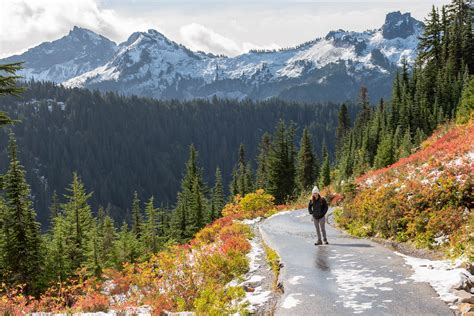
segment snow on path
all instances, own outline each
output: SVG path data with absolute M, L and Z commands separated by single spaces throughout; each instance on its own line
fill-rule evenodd
M 471 274 L 465 269 L 457 267 L 458 263 L 454 263 L 448 260 L 433 260 L 417 258 L 405 255 L 398 252 L 394 252 L 398 255 L 404 258 L 406 263 L 411 266 L 415 273 L 409 278 L 417 282 L 427 282 L 433 287 L 443 301 L 451 305 L 459 298 L 453 293 L 453 289 L 461 280 L 460 274 L 463 273 L 467 275 Z

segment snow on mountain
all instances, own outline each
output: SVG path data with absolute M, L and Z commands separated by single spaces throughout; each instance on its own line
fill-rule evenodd
M 358 32 L 339 30 L 329 32 L 326 36 L 290 49 L 274 51 L 253 51 L 231 58 L 192 51 L 181 45 L 170 40 L 155 30 L 134 33 L 117 47 L 111 46 L 107 51 L 109 55 L 101 53 L 102 59 L 97 59 L 95 65 L 81 55 L 96 47 L 90 45 L 76 56 L 47 67 L 33 67 L 27 62 L 25 72 L 27 76 L 61 82 L 70 87 L 84 87 L 152 97 L 186 99 L 198 97 L 207 98 L 215 95 L 220 97 L 239 98 L 249 97 L 258 99 L 278 96 L 283 98 L 309 101 L 342 100 L 353 98 L 361 85 L 367 85 L 373 99 L 389 96 L 392 77 L 403 59 L 413 62 L 416 56 L 416 46 L 424 25 L 411 17 L 409 13 L 392 12 L 387 15 L 384 25 L 380 29 Z M 69 35 L 55 42 L 43 44 L 30 50 L 22 56 L 34 51 L 38 60 L 48 59 L 49 54 L 59 55 L 51 46 L 62 41 L 69 45 L 71 34 L 75 32 L 76 27 Z M 92 37 L 103 46 L 104 38 L 87 30 Z
M 108 39 L 89 30 L 75 26 L 66 36 L 52 42 L 45 42 L 31 49 L 20 55 L 16 55 L 0 60 L 0 63 L 24 62 L 24 68 L 19 74 L 28 79 L 51 81 L 60 83 L 96 68 L 97 67 L 106 63 L 113 55 L 116 49 L 116 44 Z

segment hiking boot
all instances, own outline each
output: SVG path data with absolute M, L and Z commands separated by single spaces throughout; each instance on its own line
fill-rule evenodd
M 327 244 L 325 245 L 329 244 L 327 240 L 324 240 L 324 244 Z
M 322 241 L 320 240 L 319 240 L 314 244 L 317 245 L 322 245 Z

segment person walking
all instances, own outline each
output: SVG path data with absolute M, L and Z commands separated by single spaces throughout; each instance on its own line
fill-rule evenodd
M 313 215 L 313 220 L 315 227 L 318 239 L 315 245 L 317 245 L 328 244 L 325 227 L 325 216 L 328 210 L 328 205 L 326 199 L 320 195 L 319 187 L 315 186 L 313 187 L 311 199 L 309 203 L 308 208 L 309 214 Z M 322 239 L 320 238 L 322 233 Z

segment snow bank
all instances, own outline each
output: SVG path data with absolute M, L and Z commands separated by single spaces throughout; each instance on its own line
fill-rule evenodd
M 411 266 L 415 273 L 409 278 L 417 282 L 427 282 L 434 288 L 442 300 L 451 305 L 459 298 L 454 293 L 453 289 L 461 280 L 460 274 L 463 273 L 469 275 L 469 273 L 466 269 L 460 268 L 458 262 L 453 263 L 453 262 L 446 260 L 434 260 L 422 259 L 409 256 L 396 252 L 394 253 L 404 258 L 406 263 Z

